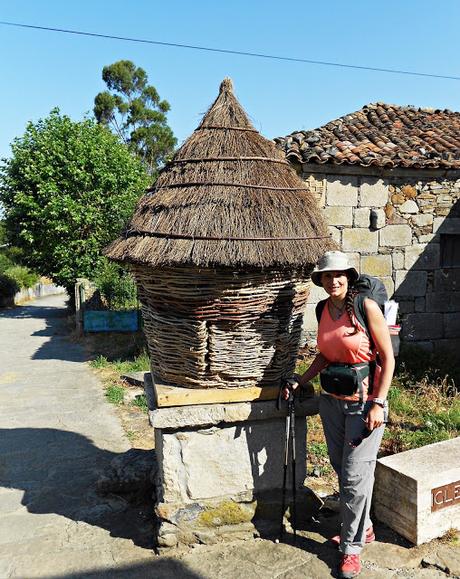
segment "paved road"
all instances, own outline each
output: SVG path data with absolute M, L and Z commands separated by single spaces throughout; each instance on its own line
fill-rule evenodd
M 101 386 L 84 361 L 84 354 L 80 344 L 69 341 L 64 296 L 49 296 L 20 308 L 0 310 L 0 578 L 50 576 L 91 569 L 112 567 L 116 564 L 153 557 L 151 551 L 134 543 L 142 543 L 142 521 L 137 520 L 122 498 L 101 499 L 94 491 L 94 483 L 110 460 L 130 447 L 111 405 L 104 400 Z M 126 521 L 127 516 L 133 518 L 131 527 Z M 120 528 L 120 518 L 125 525 Z
M 156 556 L 147 543 L 151 536 L 148 523 L 137 510 L 118 497 L 102 498 L 94 493 L 95 482 L 113 458 L 128 450 L 129 446 L 113 409 L 103 398 L 101 386 L 88 368 L 80 345 L 68 339 L 63 296 L 42 298 L 27 306 L 0 311 L 0 579 L 45 577 L 49 579 L 270 579 L 316 579 L 336 577 L 337 552 L 324 539 L 336 523 L 325 520 L 299 538 L 297 547 L 258 540 L 221 545 L 203 546 L 172 556 Z M 366 548 L 363 579 L 434 579 L 460 576 L 460 558 L 458 550 L 448 547 L 410 549 L 377 529 L 378 542 Z

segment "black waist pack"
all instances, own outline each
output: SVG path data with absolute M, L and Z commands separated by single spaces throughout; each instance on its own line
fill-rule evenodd
M 320 372 L 320 379 L 321 387 L 328 393 L 345 396 L 350 396 L 358 392 L 360 393 L 360 398 L 362 398 L 363 384 L 363 380 L 370 374 L 369 363 L 364 362 L 355 364 L 332 363 Z

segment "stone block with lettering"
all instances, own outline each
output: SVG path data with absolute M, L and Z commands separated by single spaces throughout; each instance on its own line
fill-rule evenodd
M 417 342 L 427 340 L 435 340 L 443 337 L 443 326 L 444 322 L 442 313 L 410 313 L 404 318 L 402 326 L 402 336 L 405 341 Z
M 381 179 L 366 178 L 361 184 L 360 189 L 360 207 L 382 207 L 386 205 L 389 197 L 389 191 L 388 184 Z
M 397 297 L 406 296 L 424 296 L 426 292 L 428 275 L 426 271 L 415 271 L 399 270 L 395 272 L 395 289 Z
M 360 228 L 355 228 L 351 229 L 344 229 L 342 233 L 342 247 L 344 252 L 354 252 L 352 251 L 371 253 L 376 253 L 378 249 L 378 232 L 369 231 L 368 229 Z
M 416 545 L 424 543 L 441 536 L 450 529 L 460 530 L 460 437 L 452 439 L 382 458 L 377 461 L 373 503 L 376 518 Z
M 432 243 L 428 245 L 422 244 L 416 244 L 405 249 L 405 269 L 421 269 L 430 270 L 439 268 L 440 264 L 440 247 L 438 243 Z
M 328 225 L 339 226 L 352 226 L 353 222 L 352 207 L 332 206 L 327 206 L 324 210 L 325 220 Z
M 391 255 L 371 255 L 367 256 L 361 256 L 361 271 L 370 275 L 380 277 L 391 276 L 392 272 L 392 259 Z
M 358 203 L 358 182 L 357 177 L 347 176 L 332 176 L 328 178 L 326 194 L 326 206 L 340 206 L 355 207 Z
M 410 225 L 388 225 L 380 230 L 379 233 L 380 245 L 384 246 L 393 247 L 403 247 L 411 245 L 412 239 L 412 230 Z

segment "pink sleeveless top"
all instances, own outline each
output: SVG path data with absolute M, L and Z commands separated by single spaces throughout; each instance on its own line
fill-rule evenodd
M 318 329 L 318 347 L 321 353 L 328 361 L 332 363 L 336 362 L 352 364 L 375 360 L 375 353 L 371 351 L 369 338 L 355 318 L 355 321 L 360 329 L 356 332 L 346 311 L 345 310 L 338 320 L 333 320 L 329 311 L 329 303 L 327 302 L 323 309 Z M 330 395 L 338 398 L 348 400 L 359 400 L 359 395 L 357 392 L 354 396 L 348 396 Z M 377 364 L 374 380 L 374 388 L 377 387 L 380 376 L 381 369 Z M 364 380 L 364 400 L 372 398 L 372 394 L 368 396 L 368 379 Z

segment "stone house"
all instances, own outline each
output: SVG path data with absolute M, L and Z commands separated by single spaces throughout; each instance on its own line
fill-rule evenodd
M 286 137 L 275 139 L 304 180 L 308 183 L 325 215 L 332 235 L 344 252 L 348 252 L 357 270 L 380 277 L 386 285 L 389 296 L 398 302 L 403 340 L 435 351 L 447 347 L 455 349 L 460 345 L 460 113 L 447 110 L 420 109 L 379 103 L 367 105 L 358 111 L 335 120 L 315 130 L 295 132 Z M 305 319 L 305 329 L 311 337 L 316 332 L 315 303 L 326 294 L 322 290 L 313 286 Z

